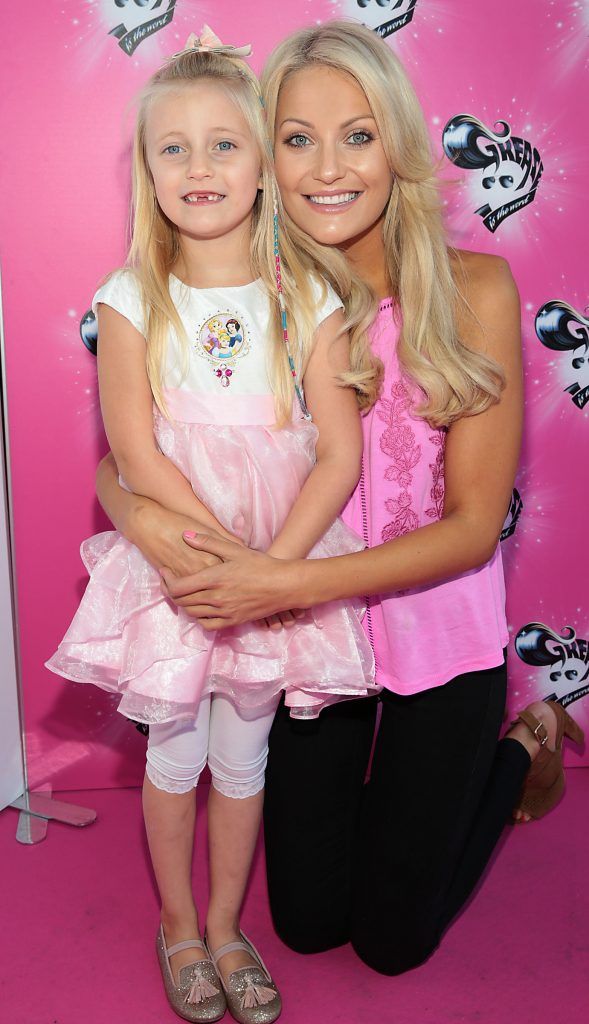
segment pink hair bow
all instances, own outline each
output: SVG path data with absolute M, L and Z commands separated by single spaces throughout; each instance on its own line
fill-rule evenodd
M 250 44 L 239 47 L 235 47 L 230 45 L 224 45 L 218 37 L 213 32 L 208 25 L 204 24 L 199 37 L 194 33 L 190 34 L 182 51 L 174 55 L 174 59 L 184 53 L 190 51 L 218 53 L 238 57 L 245 57 L 250 56 L 252 52 L 252 48 Z

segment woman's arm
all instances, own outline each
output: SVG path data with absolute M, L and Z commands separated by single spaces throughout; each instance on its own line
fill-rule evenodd
M 166 505 L 171 510 L 198 520 L 204 526 L 232 540 L 232 535 L 224 529 L 208 509 L 195 495 L 188 481 L 172 462 L 158 450 L 153 430 L 153 400 L 145 363 L 145 339 L 126 317 L 102 302 L 98 308 L 98 327 L 100 338 L 98 354 L 98 374 L 101 406 L 105 431 L 118 468 L 128 487 L 134 492 Z
M 194 531 L 202 528 L 196 520 L 168 510 L 150 499 L 133 494 L 120 486 L 118 479 L 118 470 L 113 456 L 110 452 L 99 464 L 96 475 L 96 490 L 100 504 L 117 529 L 130 541 L 138 547 L 149 562 L 158 570 L 165 566 L 174 576 L 185 576 L 196 572 L 203 568 L 221 563 L 219 558 L 207 552 L 194 550 L 185 543 L 182 536 L 183 531 Z
M 480 566 L 491 557 L 497 545 L 513 485 L 519 452 L 523 413 L 519 298 L 507 263 L 500 258 L 466 253 L 464 259 L 469 284 L 466 297 L 472 312 L 460 325 L 461 335 L 471 347 L 480 349 L 503 366 L 507 382 L 500 401 L 478 416 L 464 417 L 452 425 L 448 432 L 445 457 L 445 501 L 443 518 L 397 539 L 359 553 L 327 559 L 280 562 L 253 552 L 243 552 L 226 543 L 200 539 L 188 543 L 222 557 L 224 564 L 180 581 L 169 580 L 169 594 L 210 629 L 261 617 L 292 606 L 304 608 L 332 599 L 391 592 L 436 582 Z
M 316 461 L 293 506 L 284 525 L 268 550 L 269 555 L 279 558 L 304 558 L 335 520 L 358 482 L 361 470 L 362 448 L 362 434 L 360 417 L 354 392 L 338 383 L 338 375 L 349 369 L 349 340 L 346 332 L 342 332 L 343 315 L 341 310 L 335 310 L 317 329 L 313 351 L 304 376 L 305 399 L 319 433 L 316 448 Z

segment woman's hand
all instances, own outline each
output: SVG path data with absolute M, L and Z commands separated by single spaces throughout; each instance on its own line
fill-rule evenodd
M 270 615 L 262 619 L 256 620 L 254 624 L 262 628 L 266 628 L 275 631 L 280 631 L 283 627 L 289 629 L 296 623 L 296 621 L 305 617 L 307 613 L 305 609 L 290 609 Z
M 284 612 L 301 603 L 295 596 L 296 584 L 304 571 L 305 561 L 289 561 L 275 558 L 210 535 L 199 534 L 195 537 L 185 536 L 186 546 L 194 555 L 199 554 L 222 559 L 222 564 L 179 578 L 166 570 L 162 571 L 163 588 L 166 595 L 193 617 L 208 631 L 266 618 L 271 628 L 281 628 L 301 613 L 293 611 L 291 620 L 288 615 L 283 618 L 276 613 Z

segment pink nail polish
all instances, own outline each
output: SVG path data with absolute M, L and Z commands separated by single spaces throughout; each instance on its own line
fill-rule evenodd
M 184 531 L 183 533 L 183 537 L 190 539 L 194 539 L 196 536 L 196 532 L 194 531 Z

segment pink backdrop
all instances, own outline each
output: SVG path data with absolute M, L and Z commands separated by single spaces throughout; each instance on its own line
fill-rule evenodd
M 587 322 L 582 318 L 588 289 L 581 276 L 587 232 L 586 80 L 583 65 L 589 16 L 585 3 L 548 0 L 495 0 L 491 3 L 462 0 L 294 0 L 220 3 L 174 0 L 28 0 L 25 11 L 13 4 L 1 17 L 5 45 L 1 96 L 5 149 L 1 227 L 20 618 L 30 776 L 33 786 L 50 778 L 57 789 L 136 784 L 142 775 L 143 738 L 114 709 L 110 698 L 93 688 L 63 682 L 42 668 L 74 612 L 86 579 L 77 551 L 81 538 L 107 526 L 93 496 L 94 469 L 104 446 L 97 401 L 95 360 L 81 342 L 78 327 L 99 279 L 124 259 L 128 202 L 130 101 L 149 74 L 207 20 L 226 41 L 254 43 L 256 71 L 279 39 L 292 29 L 334 16 L 351 16 L 380 31 L 405 62 L 423 102 L 436 151 L 442 154 L 443 128 L 461 114 L 472 115 L 490 129 L 500 120 L 510 125 L 512 143 L 480 138 L 473 151 L 489 158 L 449 175 L 460 182 L 449 192 L 448 212 L 452 241 L 463 247 L 498 253 L 509 258 L 522 295 L 527 397 L 527 432 L 513 509 L 524 506 L 503 546 L 509 593 L 511 703 L 519 706 L 535 695 L 565 695 L 581 725 L 589 728 L 589 652 L 589 611 L 585 597 L 586 533 L 580 487 L 584 482 L 588 406 Z M 529 629 L 537 621 L 558 633 L 571 626 L 578 640 L 562 645 Z M 542 318 L 544 344 L 535 330 L 536 313 L 554 299 L 569 305 L 549 307 Z M 487 204 L 487 224 L 476 211 Z M 571 753 L 570 764 L 584 762 Z

